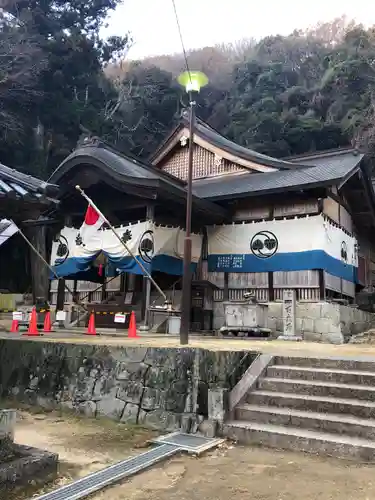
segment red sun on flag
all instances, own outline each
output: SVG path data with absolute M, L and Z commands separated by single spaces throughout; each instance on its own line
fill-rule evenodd
M 95 225 L 99 219 L 101 217 L 100 216 L 96 210 L 90 205 L 89 205 L 86 212 L 84 222 L 87 225 Z

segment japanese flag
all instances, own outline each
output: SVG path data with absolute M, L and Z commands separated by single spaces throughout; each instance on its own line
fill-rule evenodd
M 89 205 L 86 212 L 84 221 L 79 231 L 78 239 L 80 239 L 83 246 L 87 246 L 93 240 L 97 239 L 98 233 L 104 222 L 104 218 L 90 205 Z M 78 245 L 80 243 L 77 241 Z

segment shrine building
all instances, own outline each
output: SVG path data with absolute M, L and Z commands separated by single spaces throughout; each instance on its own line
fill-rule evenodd
M 336 301 L 352 304 L 358 292 L 372 289 L 375 260 L 375 197 L 370 175 L 369 159 L 351 147 L 280 160 L 256 152 L 231 142 L 201 120 L 197 120 L 194 135 L 193 181 L 193 265 L 191 331 L 216 331 L 223 325 L 223 301 L 240 299 L 245 292 L 252 292 L 260 303 L 277 304 L 281 302 L 284 290 L 295 290 L 298 304 L 306 305 Z M 135 310 L 138 320 L 155 330 L 162 319 L 148 313 L 153 306 L 162 303 L 162 299 L 141 270 L 113 241 L 108 228 L 101 229 L 101 239 L 90 249 L 77 246 L 77 236 L 88 204 L 75 188 L 78 183 L 124 237 L 177 309 L 181 301 L 183 249 L 189 141 L 189 129 L 187 119 L 183 116 L 180 122 L 147 162 L 123 154 L 96 138 L 86 140 L 52 174 L 48 183 L 59 186 L 58 204 L 52 216 L 57 219 L 50 263 L 76 294 L 102 314 L 101 325 L 111 326 L 110 312 Z M 58 290 L 57 280 L 51 282 L 50 299 L 59 308 L 72 308 L 72 298 L 64 289 L 62 279 Z

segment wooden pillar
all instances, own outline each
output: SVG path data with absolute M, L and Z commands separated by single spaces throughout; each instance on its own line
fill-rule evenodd
M 319 278 L 319 288 L 320 292 L 319 293 L 321 302 L 322 301 L 324 301 L 326 297 L 325 294 L 325 287 L 324 272 L 323 270 L 319 270 L 318 272 Z
M 56 311 L 60 311 L 64 310 L 65 300 L 65 279 L 61 277 L 58 281 L 57 295 L 56 306 Z
M 275 299 L 274 289 L 273 278 L 273 272 L 268 272 L 268 288 L 269 296 L 268 300 L 269 302 L 273 302 Z
M 224 284 L 223 299 L 224 301 L 228 301 L 229 299 L 229 276 L 228 272 L 224 272 Z
M 34 304 L 37 302 L 43 302 L 48 301 L 49 287 L 49 275 L 50 271 L 40 258 L 30 249 L 31 254 L 30 257 L 33 298 Z M 47 260 L 46 235 L 46 226 L 35 226 L 30 229 L 30 238 L 31 242 L 35 248 L 44 259 Z
M 102 286 L 101 297 L 101 302 L 104 302 L 106 300 L 107 296 L 106 292 L 107 288 L 107 282 L 106 277 Z
M 147 276 L 143 276 L 142 291 L 142 317 L 143 325 L 142 329 L 147 331 L 150 327 L 149 321 L 150 319 L 149 310 L 151 299 L 151 282 Z M 148 204 L 146 210 L 146 219 L 152 221 L 154 220 L 154 205 Z

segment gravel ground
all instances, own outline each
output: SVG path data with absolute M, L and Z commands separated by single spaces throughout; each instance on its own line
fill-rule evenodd
M 372 500 L 375 496 L 375 465 L 361 464 L 309 455 L 250 447 L 240 447 L 229 443 L 199 458 L 182 455 L 138 475 L 127 481 L 94 495 L 92 500 L 263 500 Z M 60 475 L 53 488 L 144 450 L 147 440 L 156 434 L 148 430 L 107 421 L 94 421 L 55 413 L 39 414 L 21 411 L 15 437 L 18 442 L 51 450 L 60 454 Z M 30 495 L 16 498 L 30 498 Z M 50 486 L 42 491 L 50 490 Z

